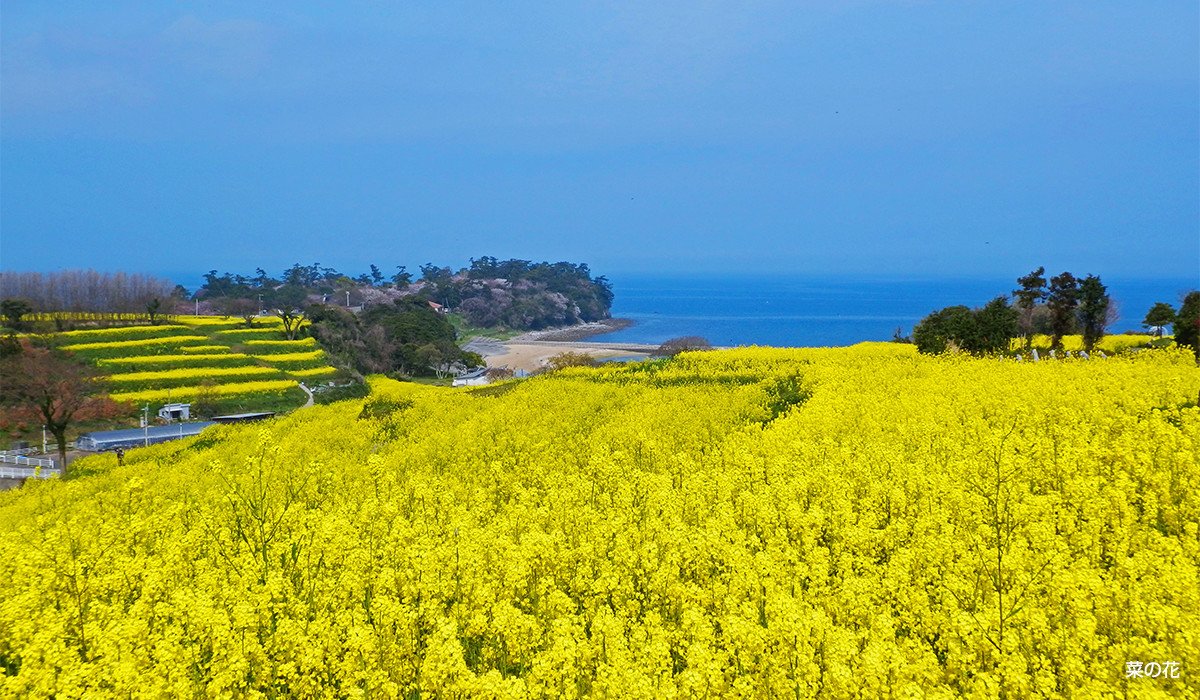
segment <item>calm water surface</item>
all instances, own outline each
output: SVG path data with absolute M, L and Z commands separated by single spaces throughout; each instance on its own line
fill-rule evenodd
M 919 320 L 934 310 L 957 303 L 978 307 L 998 295 L 1011 293 L 1015 280 L 948 279 L 944 280 L 721 276 L 668 277 L 636 276 L 614 276 L 614 316 L 633 319 L 635 326 L 589 340 L 656 343 L 678 336 L 700 335 L 716 345 L 833 346 L 851 344 L 866 340 L 890 340 L 898 328 L 906 335 Z M 1152 304 L 1163 300 L 1177 307 L 1183 292 L 1200 286 L 1199 280 L 1177 279 L 1129 280 L 1105 280 L 1121 316 L 1111 331 L 1142 330 L 1141 321 Z

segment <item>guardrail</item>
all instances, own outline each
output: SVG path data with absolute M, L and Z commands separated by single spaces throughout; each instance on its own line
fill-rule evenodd
M 54 460 L 47 458 L 32 458 L 21 455 L 5 454 L 0 454 L 0 464 L 9 464 L 33 468 L 56 469 Z
M 60 469 L 54 468 L 49 468 L 38 466 L 31 467 L 21 466 L 12 466 L 0 465 L 0 478 L 21 479 L 36 478 L 45 479 L 62 474 Z

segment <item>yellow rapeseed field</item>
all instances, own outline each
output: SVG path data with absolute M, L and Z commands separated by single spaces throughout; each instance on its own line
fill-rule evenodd
M 338 369 L 328 366 L 307 369 L 287 370 L 288 375 L 305 379 L 322 379 L 331 378 L 338 374 Z
M 175 334 L 180 335 L 187 335 L 190 329 L 183 325 L 147 325 L 145 326 L 124 326 L 108 328 L 76 330 L 56 333 L 55 336 L 66 342 L 78 343 L 136 339 L 158 337 Z
M 300 363 L 324 360 L 325 354 L 322 348 L 310 351 L 287 353 L 281 353 L 258 355 L 254 356 L 260 360 L 272 363 Z
M 1120 334 L 1118 335 L 1106 335 L 1097 343 L 1095 349 L 1102 352 L 1110 354 L 1120 353 L 1146 345 L 1157 339 L 1155 336 L 1144 334 Z M 1063 349 L 1069 352 L 1078 352 L 1084 349 L 1083 337 L 1077 334 L 1063 336 Z M 1031 346 L 1045 352 L 1050 349 L 1052 342 L 1051 336 L 1036 333 L 1031 339 Z M 1018 338 L 1012 342 L 1012 349 L 1017 350 L 1024 347 L 1024 339 Z
M 256 353 L 277 352 L 285 353 L 305 350 L 317 347 L 316 339 L 310 337 L 293 340 L 248 340 L 243 343 L 247 348 Z
M 1045 362 L 917 356 L 910 345 L 870 344 L 831 350 L 745 349 L 682 355 L 674 360 L 562 372 L 468 391 L 375 381 L 368 400 L 308 408 L 262 425 L 213 427 L 198 438 L 131 451 L 120 468 L 109 454 L 88 459 L 89 476 L 31 484 L 0 497 L 0 695 L 16 697 L 420 697 L 552 698 L 1193 697 L 1200 695 L 1200 373 L 1187 353 L 1165 349 L 1106 359 Z M 1179 677 L 1129 678 L 1127 662 L 1178 663 Z
M 131 355 L 138 354 L 151 354 L 156 346 L 184 345 L 192 342 L 209 340 L 204 336 L 186 335 L 164 336 L 121 341 L 105 341 L 67 344 L 61 346 L 62 350 L 77 353 L 95 351 L 121 351 Z
M 172 355 L 156 355 L 109 358 L 97 360 L 96 365 L 105 371 L 140 371 L 146 368 L 166 368 L 228 366 L 252 363 L 252 358 L 247 354 L 228 352 L 207 354 L 191 353 Z M 226 350 L 225 346 L 218 346 L 220 350 Z M 178 348 L 185 351 L 189 348 Z
M 137 404 L 152 402 L 182 401 L 193 400 L 198 396 L 204 395 L 217 397 L 242 396 L 260 394 L 280 394 L 298 385 L 293 379 L 272 379 L 268 380 L 222 383 L 209 386 L 200 385 L 122 392 L 114 392 L 109 395 L 112 400 Z
M 270 376 L 278 376 L 279 371 L 270 367 L 245 366 L 241 367 L 187 367 L 161 370 L 129 372 L 111 375 L 104 381 L 117 388 L 146 384 L 151 385 L 173 382 L 178 383 L 199 382 L 205 380 L 220 382 L 228 380 L 240 380 Z

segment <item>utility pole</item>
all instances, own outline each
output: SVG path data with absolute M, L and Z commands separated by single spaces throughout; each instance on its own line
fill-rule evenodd
M 195 315 L 197 316 L 199 315 L 198 304 L 199 306 L 199 301 L 198 297 L 195 301 Z
M 346 305 L 348 309 L 350 306 L 350 292 L 348 289 L 346 292 Z
M 46 429 L 47 431 L 45 424 L 42 427 L 42 453 L 46 455 L 47 449 L 47 438 Z
M 141 423 L 144 430 L 144 446 L 148 446 L 148 413 L 149 407 L 147 403 L 143 409 L 143 415 Z

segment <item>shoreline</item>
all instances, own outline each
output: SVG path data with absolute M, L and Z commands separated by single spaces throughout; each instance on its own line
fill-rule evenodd
M 648 357 L 659 346 L 624 343 L 587 342 L 583 339 L 629 327 L 634 323 L 628 319 L 607 319 L 603 321 L 575 325 L 569 327 L 528 332 L 507 340 L 483 337 L 477 337 L 464 344 L 463 349 L 481 354 L 488 367 L 506 367 L 515 371 L 535 372 L 543 369 L 550 357 L 565 352 L 578 352 L 587 354 L 599 360 L 621 357 Z
M 631 319 L 623 318 L 610 318 L 599 321 L 577 324 L 563 327 L 527 332 L 509 339 L 509 343 L 520 343 L 545 341 L 566 342 L 576 342 L 591 337 L 621 330 L 633 326 L 635 322 Z

